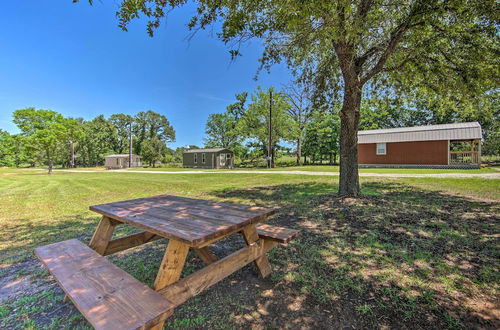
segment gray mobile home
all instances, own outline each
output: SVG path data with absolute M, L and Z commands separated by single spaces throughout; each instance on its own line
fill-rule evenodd
M 129 166 L 129 154 L 116 154 L 114 155 L 110 155 L 105 157 L 105 167 L 108 169 L 117 169 L 128 168 Z M 130 167 L 141 167 L 142 165 L 140 156 L 136 155 L 137 154 L 132 154 L 132 162 Z
M 231 168 L 234 166 L 233 159 L 233 152 L 228 149 L 224 148 L 215 148 L 211 149 L 192 149 L 186 150 L 183 154 L 183 167 L 192 168 L 205 168 L 210 169 Z

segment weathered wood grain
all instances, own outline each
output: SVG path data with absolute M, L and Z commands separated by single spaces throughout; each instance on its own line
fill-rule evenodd
M 89 246 L 102 256 L 105 252 L 113 233 L 115 228 L 118 223 L 117 221 L 106 216 L 103 216 L 97 227 L 91 240 Z
M 174 305 L 159 294 L 140 282 L 124 271 L 109 262 L 96 252 L 77 240 L 73 239 L 37 248 L 35 252 L 39 259 L 44 263 L 77 308 L 95 329 L 147 329 L 165 320 L 173 311 Z
M 163 238 L 163 237 L 157 235 L 152 233 L 146 232 L 142 232 L 133 234 L 109 241 L 106 249 L 104 255 L 107 255 L 119 252 L 128 249 L 144 244 Z
M 207 265 L 212 263 L 218 260 L 217 256 L 207 247 L 202 247 L 204 248 L 194 248 L 194 250 L 196 253 L 202 260 Z
M 202 292 L 211 286 L 217 283 L 242 267 L 262 256 L 267 252 L 278 244 L 277 242 L 268 240 L 261 239 L 239 250 L 224 258 L 217 261 L 194 273 L 160 290 L 158 292 L 177 306 L 183 303 L 190 298 Z
M 256 227 L 257 233 L 260 237 L 266 239 L 275 241 L 282 244 L 286 244 L 296 237 L 300 232 L 297 230 L 281 227 L 274 226 L 266 224 L 258 224 Z
M 264 253 L 263 255 L 255 259 L 255 264 L 260 274 L 263 278 L 267 277 L 271 272 L 272 270 L 269 262 L 267 257 Z M 248 246 L 249 245 L 255 242 L 259 241 L 259 237 L 257 233 L 256 229 L 254 225 L 247 225 L 242 231 L 243 236 Z
M 154 283 L 154 289 L 157 291 L 175 282 L 180 278 L 185 261 L 189 250 L 189 246 L 181 242 L 174 240 L 170 240 L 165 253 Z
M 273 209 L 254 206 L 216 202 L 166 195 L 151 197 L 92 206 L 90 209 L 106 216 L 137 227 L 160 236 L 180 241 L 192 247 L 202 247 L 221 238 L 239 231 L 244 227 L 250 224 L 254 224 L 264 220 L 277 211 Z

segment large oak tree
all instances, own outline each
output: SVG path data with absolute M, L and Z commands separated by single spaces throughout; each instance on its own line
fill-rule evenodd
M 264 51 L 261 60 L 262 67 L 266 69 L 284 60 L 301 79 L 313 80 L 318 94 L 335 92 L 344 101 L 340 112 L 341 126 L 340 142 L 341 156 L 339 194 L 355 197 L 360 192 L 357 161 L 357 134 L 360 117 L 360 106 L 364 91 L 377 88 L 393 91 L 415 88 L 426 88 L 444 95 L 454 94 L 457 99 L 466 96 L 470 98 L 497 87 L 499 66 L 498 20 L 499 4 L 494 0 L 298 0 L 197 0 L 197 12 L 188 25 L 193 30 L 206 27 L 216 22 L 222 22 L 218 37 L 233 48 L 229 51 L 234 57 L 239 55 L 239 44 L 253 38 L 259 38 L 263 41 Z M 150 36 L 171 9 L 186 4 L 187 0 L 122 0 L 118 12 L 119 26 L 125 30 L 130 21 L 145 14 L 149 19 L 147 27 Z

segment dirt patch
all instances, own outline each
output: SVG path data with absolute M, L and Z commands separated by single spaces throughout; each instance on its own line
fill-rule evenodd
M 36 294 L 38 292 L 45 290 L 52 285 L 49 284 L 41 285 L 35 281 L 31 275 L 27 275 L 39 270 L 39 263 L 34 260 L 27 261 L 11 265 L 0 265 L 0 304 L 8 300 L 15 300 L 24 296 Z

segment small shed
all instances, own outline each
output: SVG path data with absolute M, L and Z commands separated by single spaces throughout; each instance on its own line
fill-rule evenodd
M 129 154 L 113 154 L 115 155 L 110 155 L 105 157 L 105 167 L 108 169 L 117 169 L 128 168 L 129 166 Z M 136 155 L 137 154 L 132 154 L 132 162 L 130 167 L 141 167 L 142 165 L 140 156 Z
M 470 122 L 466 123 L 458 123 L 373 130 L 358 131 L 358 162 L 361 167 L 434 167 L 457 168 L 479 168 L 481 161 L 481 142 L 482 136 L 481 127 L 478 122 Z
M 233 168 L 234 164 L 233 159 L 233 152 L 228 149 L 224 148 L 212 148 L 210 149 L 192 149 L 186 150 L 183 154 L 183 167 L 190 168 L 201 168 L 212 169 L 229 168 Z

